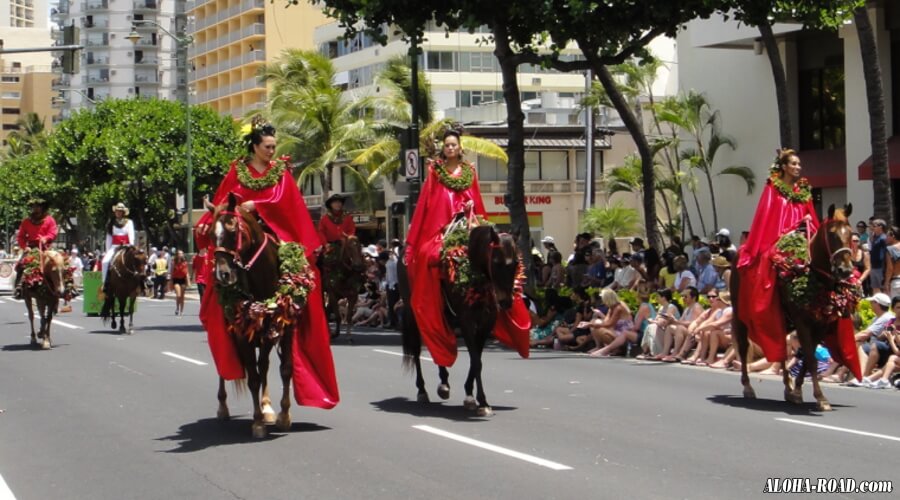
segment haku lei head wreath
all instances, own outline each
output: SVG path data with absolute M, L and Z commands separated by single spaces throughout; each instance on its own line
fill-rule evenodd
M 264 119 L 261 115 L 257 114 L 252 118 L 250 123 L 245 124 L 241 127 L 240 134 L 242 142 L 249 148 L 252 148 L 252 144 L 254 144 L 254 139 L 263 135 L 274 135 L 274 127 Z

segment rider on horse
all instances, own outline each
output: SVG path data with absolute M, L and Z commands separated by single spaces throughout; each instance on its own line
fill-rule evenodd
M 318 230 L 324 244 L 328 244 L 340 241 L 346 236 L 352 236 L 356 234 L 356 227 L 352 218 L 343 212 L 343 206 L 346 198 L 342 194 L 334 193 L 323 203 L 328 213 L 319 221 Z
M 102 271 L 103 287 L 104 293 L 108 293 L 108 288 L 107 277 L 110 263 L 113 257 L 120 246 L 135 245 L 135 233 L 133 221 L 127 218 L 129 210 L 121 201 L 112 208 L 115 217 L 108 223 L 106 233 L 106 251 L 102 259 Z
M 440 366 L 447 367 L 454 365 L 457 355 L 457 340 L 445 317 L 443 300 L 435 300 L 442 296 L 440 267 L 444 228 L 460 214 L 482 216 L 486 214 L 474 166 L 463 159 L 459 132 L 450 128 L 444 133 L 442 150 L 438 157 L 428 162 L 428 173 L 409 230 L 405 257 L 411 290 L 411 307 L 422 336 L 435 363 Z M 527 357 L 529 335 L 528 328 L 521 329 L 518 325 L 529 325 L 527 309 L 517 307 L 498 315 L 495 330 L 495 335 L 514 344 L 517 349 L 524 340 L 524 349 Z M 519 317 L 523 311 L 525 318 Z
M 56 221 L 48 212 L 49 204 L 46 200 L 39 198 L 32 198 L 29 202 L 31 214 L 22 220 L 18 232 L 17 241 L 18 245 L 23 251 L 23 258 L 30 253 L 29 250 L 37 249 L 43 251 L 57 238 L 58 229 Z M 20 259 L 16 267 L 17 274 L 16 279 L 16 297 L 21 297 L 21 282 L 23 275 L 23 267 Z

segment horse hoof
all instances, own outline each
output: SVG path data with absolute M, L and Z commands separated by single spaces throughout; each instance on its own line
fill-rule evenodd
M 117 328 L 117 324 L 114 320 L 110 325 L 111 329 L 115 330 Z
M 282 412 L 277 416 L 276 427 L 280 430 L 286 432 L 291 429 L 291 418 L 289 412 Z
M 786 402 L 794 404 L 803 404 L 803 399 L 802 394 L 796 394 L 792 392 L 787 392 L 786 390 L 784 397 Z
M 230 417 L 229 411 L 228 411 L 227 407 L 220 407 L 217 412 L 217 420 L 221 421 L 225 421 L 229 419 Z
M 749 387 L 745 387 L 743 393 L 743 397 L 746 399 L 756 399 L 756 395 L 754 389 L 753 389 Z
M 445 384 L 440 384 L 438 387 L 437 392 L 438 396 L 443 400 L 445 400 L 449 399 L 450 395 L 450 389 L 449 385 Z
M 428 394 L 423 392 L 424 393 L 421 393 L 417 394 L 417 402 L 420 403 L 430 403 L 430 400 Z
M 821 411 L 832 411 L 833 409 L 829 402 L 824 400 L 820 401 L 818 401 L 817 406 L 818 410 Z
M 267 431 L 265 425 L 261 423 L 253 423 L 252 426 L 252 435 L 254 439 L 264 439 L 267 435 Z
M 485 407 L 479 407 L 477 410 L 477 416 L 482 417 L 489 417 L 493 416 L 494 413 L 491 407 L 487 406 L 483 406 Z
M 133 335 L 134 332 L 133 328 L 128 328 L 127 333 L 129 335 Z
M 478 407 L 475 398 L 471 396 L 467 396 L 464 400 L 464 401 L 463 405 L 465 409 L 470 411 L 474 410 Z
M 273 409 L 270 405 L 267 404 L 262 407 L 262 419 L 264 424 L 269 425 L 273 425 L 276 421 L 276 417 L 275 413 Z
M 50 339 L 44 338 L 41 344 L 41 349 L 43 350 L 47 350 L 51 349 L 51 344 L 49 340 Z

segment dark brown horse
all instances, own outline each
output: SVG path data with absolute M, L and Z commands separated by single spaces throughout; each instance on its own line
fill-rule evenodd
M 822 320 L 807 307 L 801 306 L 791 301 L 783 283 L 779 283 L 782 303 L 788 319 L 794 326 L 804 354 L 803 369 L 793 382 L 783 360 L 782 365 L 785 401 L 797 404 L 802 403 L 802 384 L 806 373 L 811 376 L 814 394 L 819 411 L 831 411 L 831 406 L 821 390 L 817 374 L 816 348 L 837 318 L 832 316 Z M 852 229 L 848 219 L 852 212 L 852 204 L 837 210 L 831 205 L 828 211 L 828 218 L 824 221 L 810 241 L 810 273 L 827 286 L 833 288 L 851 277 L 853 269 L 850 247 Z M 755 392 L 751 386 L 748 371 L 749 342 L 747 329 L 742 320 L 742 314 L 739 308 L 740 273 L 733 269 L 730 288 L 732 292 L 733 316 L 732 333 L 737 344 L 741 361 L 741 380 L 744 398 L 756 398 Z
M 279 275 L 278 244 L 272 235 L 266 232 L 253 215 L 239 207 L 234 195 L 230 193 L 227 204 L 217 207 L 213 211 L 213 222 L 210 228 L 212 239 L 215 243 L 213 279 L 221 301 L 225 289 L 239 296 L 236 308 L 247 302 L 262 302 L 274 295 L 278 286 Z M 251 335 L 240 329 L 233 316 L 226 315 L 226 321 L 239 358 L 245 372 L 253 403 L 253 418 L 252 431 L 254 438 L 266 437 L 266 424 L 276 424 L 279 429 L 287 430 L 291 427 L 290 406 L 290 387 L 293 370 L 292 361 L 292 328 L 287 328 L 278 335 L 267 319 L 261 334 Z M 281 401 L 281 411 L 276 420 L 269 396 L 267 379 L 270 352 L 277 344 L 280 361 L 280 372 L 283 383 L 283 393 Z M 218 395 L 219 407 L 217 415 L 220 420 L 230 418 L 226 401 L 225 380 L 220 377 Z
M 444 277 L 442 281 L 443 296 L 433 300 L 444 300 L 446 318 L 452 328 L 459 330 L 469 353 L 470 365 L 464 386 L 465 392 L 464 407 L 469 410 L 477 410 L 477 416 L 490 416 L 493 412 L 486 399 L 482 379 L 482 353 L 488 337 L 494 329 L 498 311 L 511 308 L 514 295 L 514 286 L 519 263 L 518 251 L 511 235 L 497 233 L 492 226 L 479 226 L 470 230 L 468 244 L 468 256 L 473 272 L 487 278 L 469 290 L 459 290 Z M 422 374 L 420 358 L 422 343 L 421 336 L 410 306 L 410 292 L 406 271 L 401 259 L 398 268 L 401 295 L 406 306 L 403 317 L 402 334 L 404 355 L 403 364 L 405 368 L 415 367 L 416 375 L 417 399 L 420 403 L 429 401 Z M 439 371 L 440 383 L 437 390 L 438 396 L 445 400 L 450 397 L 449 374 L 448 368 L 440 366 Z M 473 387 L 477 382 L 477 397 L 473 397 Z M 474 295 L 477 299 L 471 300 Z
M 36 279 L 32 282 L 27 275 L 23 279 L 22 292 L 28 315 L 31 331 L 31 345 L 38 345 L 38 338 L 41 338 L 40 347 L 45 350 L 52 348 L 50 331 L 53 315 L 57 313 L 59 300 L 64 292 L 63 286 L 64 257 L 59 253 L 52 250 L 46 250 L 30 257 L 38 260 L 40 279 Z M 35 301 L 40 319 L 39 331 L 36 333 L 34 326 L 34 312 L 32 298 Z
M 346 313 L 346 335 L 352 340 L 351 334 L 352 322 L 361 287 L 365 281 L 366 264 L 362 252 L 362 246 L 356 236 L 344 236 L 341 240 L 331 243 L 323 259 L 322 278 L 327 307 L 326 313 L 335 315 L 336 326 L 330 338 L 335 339 L 340 335 L 342 317 L 339 306 L 339 301 L 344 298 L 347 304 Z
M 111 259 L 107 275 L 107 286 L 108 294 L 105 296 L 100 316 L 104 324 L 111 319 L 111 329 L 117 329 L 116 315 L 120 318 L 118 332 L 133 334 L 133 318 L 135 303 L 144 286 L 148 256 L 142 249 L 130 245 L 119 247 Z M 127 310 L 129 318 L 127 331 L 125 325 L 125 316 Z M 118 303 L 118 312 L 114 309 Z

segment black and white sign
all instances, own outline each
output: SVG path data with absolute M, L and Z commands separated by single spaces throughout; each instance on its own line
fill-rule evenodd
M 419 175 L 419 153 L 417 149 L 407 149 L 404 154 L 405 172 L 407 180 L 418 179 Z

